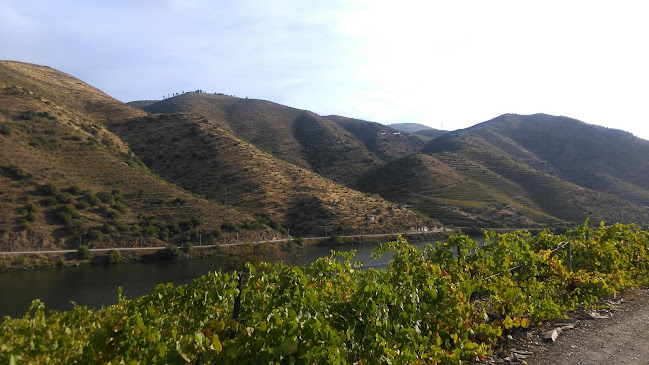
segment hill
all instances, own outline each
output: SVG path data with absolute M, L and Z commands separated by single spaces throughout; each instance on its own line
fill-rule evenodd
M 262 150 L 290 163 L 310 170 L 340 183 L 350 184 L 357 180 L 363 173 L 382 164 L 381 160 L 371 153 L 363 143 L 335 122 L 310 112 L 289 107 L 267 101 L 252 99 L 243 99 L 220 94 L 186 93 L 143 107 L 149 113 L 189 113 L 209 119 L 225 130 L 229 130 L 244 140 L 253 144 Z
M 366 147 L 371 152 L 383 161 L 392 161 L 416 152 L 423 148 L 424 143 L 420 139 L 413 136 L 409 133 L 397 130 L 378 123 L 339 116 L 327 116 L 326 118 L 335 122 L 360 140 Z
M 258 215 L 289 228 L 293 234 L 320 234 L 331 233 L 387 232 L 417 225 L 426 225 L 425 218 L 375 196 L 369 196 L 335 183 L 308 170 L 279 159 L 236 136 L 232 131 L 222 128 L 220 123 L 188 113 L 165 113 L 113 123 L 111 129 L 125 140 L 139 157 L 154 171 L 167 180 L 175 183 L 190 191 L 241 209 L 246 212 Z M 369 216 L 374 217 L 373 221 L 367 220 Z
M 435 130 L 435 129 L 425 125 L 417 123 L 393 123 L 393 124 L 386 125 L 393 129 L 400 131 L 411 133 L 415 133 L 424 130 Z
M 439 184 L 438 179 L 424 178 L 422 183 L 419 177 L 433 174 L 435 169 L 419 157 L 396 161 L 372 172 L 362 179 L 359 188 L 410 205 L 447 224 L 469 225 L 470 221 L 479 226 L 510 226 L 561 225 L 585 220 L 647 224 L 649 218 L 644 202 L 648 192 L 639 173 L 630 171 L 635 166 L 644 166 L 643 153 L 646 143 L 626 133 L 589 125 L 572 119 L 542 115 L 526 116 L 506 115 L 464 130 L 448 133 L 429 142 L 421 151 L 442 163 L 447 176 L 456 176 L 452 185 Z M 617 151 L 628 144 L 632 152 L 623 155 Z M 401 194 L 394 191 L 403 191 L 404 187 L 410 188 Z M 404 166 L 414 166 L 404 172 Z
M 198 233 L 204 233 L 204 242 L 213 239 L 229 240 L 229 234 L 219 232 L 223 224 L 245 225 L 254 221 L 252 216 L 196 196 L 163 180 L 148 169 L 119 137 L 106 129 L 105 123 L 123 118 L 143 116 L 144 112 L 126 105 L 66 74 L 44 66 L 2 61 L 0 65 L 0 200 L 2 212 L 0 216 L 0 250 L 76 248 L 80 244 L 102 247 L 159 244 L 163 241 L 179 243 L 198 240 Z M 263 228 L 242 232 L 242 237 L 259 237 L 272 235 L 272 229 Z

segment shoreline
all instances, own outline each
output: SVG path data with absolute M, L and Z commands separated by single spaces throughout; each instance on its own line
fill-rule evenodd
M 261 249 L 261 252 L 299 247 L 300 248 L 318 245 L 326 246 L 374 244 L 392 241 L 399 235 L 409 240 L 439 240 L 456 233 L 455 229 L 445 231 L 396 233 L 321 237 L 306 237 L 279 239 L 268 241 L 229 243 L 220 245 L 204 245 L 173 249 L 175 253 L 169 258 L 165 251 L 170 249 L 171 245 L 151 247 L 132 247 L 94 248 L 88 249 L 91 258 L 80 259 L 78 250 L 0 252 L 0 273 L 4 272 L 55 269 L 81 266 L 86 265 L 109 265 L 140 262 L 141 263 L 174 260 L 189 260 L 208 257 L 229 256 L 236 257 L 252 255 L 256 252 L 247 252 L 249 247 Z M 118 262 L 109 262 L 107 254 L 112 251 L 117 251 L 120 255 Z

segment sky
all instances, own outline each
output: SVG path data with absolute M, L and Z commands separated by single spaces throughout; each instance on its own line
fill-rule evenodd
M 644 107 L 649 100 L 649 23 L 646 19 L 648 6 L 644 1 L 518 0 L 392 1 L 372 0 L 108 0 L 1 0 L 0 5 L 0 59 L 37 63 L 64 71 L 122 101 L 161 99 L 164 95 L 197 89 L 271 101 L 324 115 L 334 114 L 383 123 L 419 123 L 438 129 L 452 130 L 465 128 L 506 113 L 563 115 L 593 124 L 629 131 L 638 136 L 649 140 L 649 119 Z

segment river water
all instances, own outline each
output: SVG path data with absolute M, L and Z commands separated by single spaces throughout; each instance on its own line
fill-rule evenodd
M 226 266 L 224 260 L 231 260 L 227 256 L 186 260 L 143 263 L 129 263 L 114 265 L 89 265 L 77 267 L 41 270 L 16 271 L 0 273 L 0 318 L 6 315 L 17 317 L 24 315 L 33 299 L 39 298 L 45 303 L 46 309 L 67 310 L 72 308 L 71 301 L 92 308 L 98 308 L 116 303 L 118 288 L 122 286 L 124 296 L 128 299 L 133 299 L 150 292 L 160 283 L 172 282 L 177 285 L 186 284 L 210 271 L 216 271 Z M 371 253 L 376 247 L 375 243 L 358 245 L 315 246 L 290 250 L 282 260 L 289 265 L 306 266 L 321 257 L 329 256 L 332 248 L 341 251 L 357 250 L 355 260 L 362 261 L 365 267 L 385 268 L 391 257 L 390 252 L 377 261 L 371 259 Z M 415 242 L 414 245 L 420 248 L 425 247 L 426 242 Z M 482 237 L 471 237 L 476 241 Z M 268 261 L 275 260 L 269 256 Z

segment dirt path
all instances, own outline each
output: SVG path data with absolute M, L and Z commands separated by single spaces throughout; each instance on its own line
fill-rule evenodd
M 575 323 L 575 329 L 562 332 L 555 342 L 548 345 L 528 360 L 528 364 L 649 364 L 649 292 L 645 290 L 634 290 L 621 297 L 625 300 L 618 305 L 618 310 L 610 312 L 611 317 L 602 319 L 583 319 Z
M 500 351 L 493 357 L 481 363 L 514 363 L 548 365 L 565 365 L 582 364 L 586 365 L 633 364 L 649 364 L 649 291 L 645 289 L 633 289 L 610 301 L 613 305 L 610 310 L 600 310 L 593 313 L 597 319 L 592 318 L 591 311 L 576 312 L 574 318 L 547 323 L 538 328 L 516 334 L 506 342 Z M 564 328 L 554 342 L 543 339 L 544 335 L 557 327 Z

